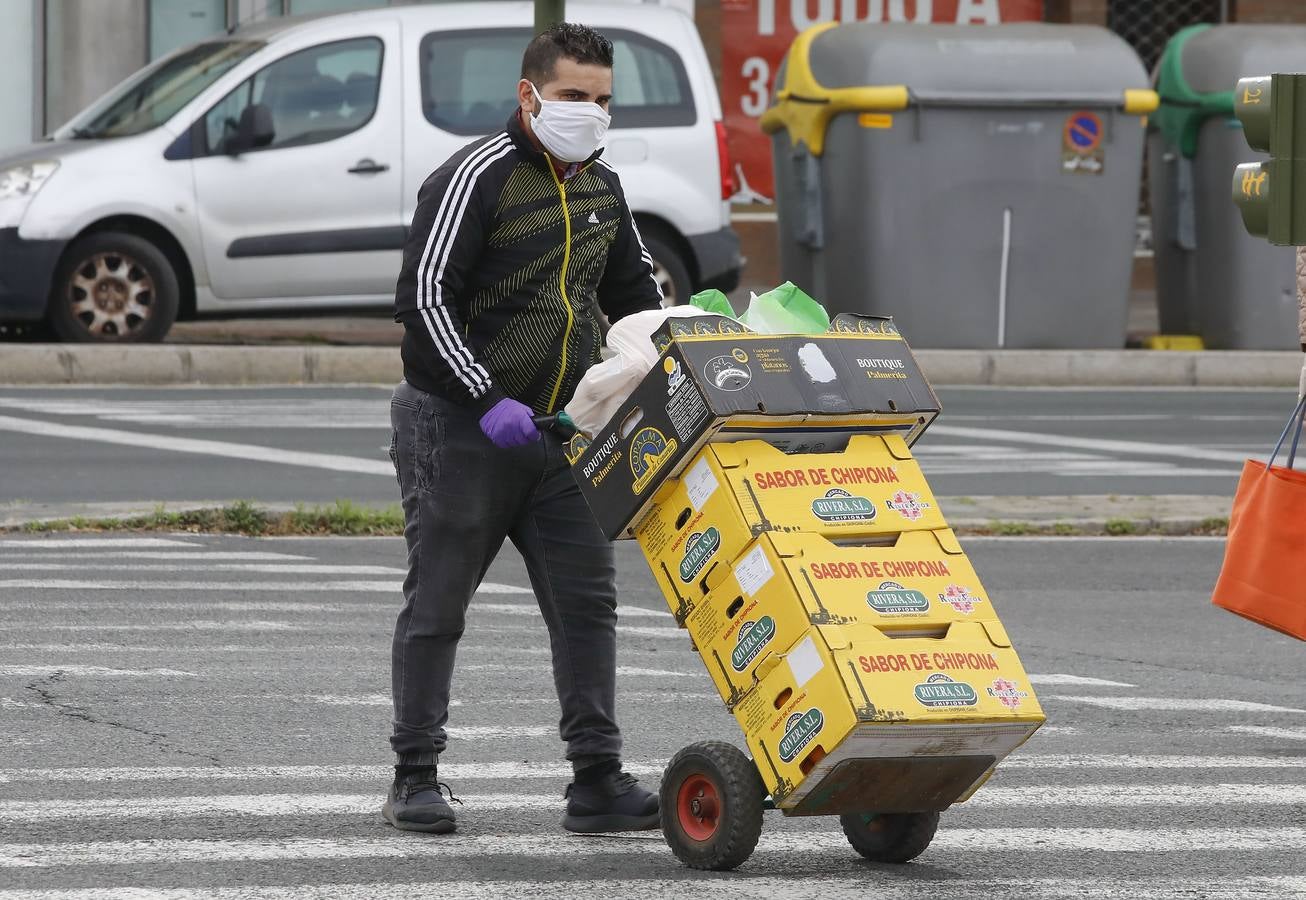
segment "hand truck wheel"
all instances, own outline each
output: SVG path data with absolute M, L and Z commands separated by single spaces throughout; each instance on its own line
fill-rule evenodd
M 850 845 L 863 857 L 874 862 L 901 864 L 914 859 L 928 848 L 936 832 L 941 817 L 938 812 L 884 814 L 870 813 L 850 813 L 841 815 L 840 821 Z
M 766 789 L 752 760 L 735 746 L 720 741 L 708 741 L 686 746 L 675 755 L 665 769 L 660 792 L 662 827 L 667 843 L 677 858 L 690 868 L 719 871 L 735 869 L 751 855 L 760 837 Z

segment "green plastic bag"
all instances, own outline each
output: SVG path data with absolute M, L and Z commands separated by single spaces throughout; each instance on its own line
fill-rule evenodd
M 829 329 L 830 321 L 827 310 L 791 282 L 785 283 L 763 294 L 753 296 L 748 309 L 738 317 L 739 321 L 753 331 L 768 334 L 813 334 L 824 333 Z
M 709 313 L 721 315 L 734 319 L 736 315 L 725 294 L 716 289 L 709 289 L 693 295 L 690 299 L 690 304 Z

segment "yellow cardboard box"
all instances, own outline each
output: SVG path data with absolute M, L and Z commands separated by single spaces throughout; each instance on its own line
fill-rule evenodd
M 947 527 L 935 498 L 901 436 L 858 433 L 842 452 L 788 455 L 760 440 L 707 444 L 679 477 L 667 479 L 655 494 L 652 508 L 634 527 L 635 536 L 663 587 L 678 587 L 671 594 L 708 592 L 701 579 L 714 561 L 735 559 L 762 532 L 808 532 L 840 540 L 883 539 L 904 531 L 937 529 Z
M 945 639 L 893 638 L 868 626 L 817 626 L 775 661 L 758 685 L 733 710 L 776 805 L 795 814 L 829 814 L 860 811 L 899 812 L 938 810 L 968 797 L 988 778 L 994 767 L 1044 723 L 1044 713 L 1000 622 L 953 623 Z
M 754 674 L 770 654 L 781 653 L 800 639 L 813 625 L 869 624 L 898 636 L 941 637 L 952 622 L 996 619 L 996 613 L 951 529 L 902 533 L 892 545 L 843 547 L 815 534 L 772 532 L 763 534 L 733 563 L 715 561 L 705 579 L 711 591 L 705 596 L 666 594 L 682 618 L 727 705 L 732 707 L 754 685 Z M 658 573 L 660 581 L 666 582 L 666 573 Z

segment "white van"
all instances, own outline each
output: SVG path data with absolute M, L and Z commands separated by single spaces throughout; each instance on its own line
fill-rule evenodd
M 44 141 L 0 159 L 0 322 L 47 320 L 59 338 L 84 341 L 162 340 L 175 318 L 217 313 L 390 305 L 419 186 L 432 170 L 461 146 L 502 128 L 514 109 L 521 54 L 532 33 L 533 3 L 498 2 L 413 6 L 261 23 L 178 51 L 134 75 Z M 568 18 L 601 29 L 615 45 L 613 119 L 604 157 L 616 167 L 667 296 L 682 303 L 693 289 L 735 287 L 741 265 L 738 239 L 728 225 L 731 182 L 719 101 L 705 52 L 692 21 L 676 10 L 649 4 L 568 4 Z

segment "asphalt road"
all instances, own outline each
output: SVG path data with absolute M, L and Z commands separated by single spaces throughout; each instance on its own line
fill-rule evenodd
M 1219 540 L 972 540 L 967 543 L 1051 721 L 971 801 L 946 812 L 934 845 L 914 864 L 898 868 L 861 863 L 831 818 L 789 819 L 769 812 L 760 847 L 740 871 L 717 877 L 681 868 L 655 832 L 607 838 L 568 837 L 559 827 L 565 778 L 544 634 L 519 558 L 506 552 L 490 571 L 460 650 L 451 744 L 441 774 L 463 800 L 457 836 L 397 834 L 377 815 L 388 773 L 388 652 L 404 560 L 399 539 L 249 539 L 236 537 L 101 535 L 0 538 L 0 899 L 168 897 L 735 897 L 1170 898 L 1306 896 L 1306 708 L 1301 645 L 1210 607 L 1208 595 L 1222 555 Z M 683 632 L 674 627 L 634 546 L 621 543 L 620 706 L 628 766 L 651 784 L 677 748 L 706 738 L 742 742 Z
M 248 499 L 269 503 L 328 502 L 341 498 L 370 503 L 397 503 L 397 491 L 388 459 L 388 390 L 372 387 L 105 389 L 99 388 L 0 389 L 0 504 L 25 501 L 74 507 L 81 503 L 183 502 Z M 1268 453 L 1293 404 L 1286 392 L 1169 390 L 1163 391 L 942 389 L 945 412 L 914 448 L 937 495 L 952 497 L 983 495 L 1232 495 L 1243 458 Z

